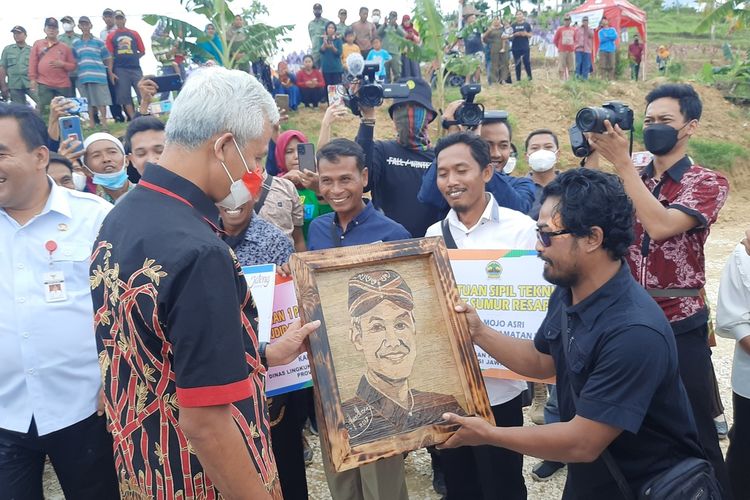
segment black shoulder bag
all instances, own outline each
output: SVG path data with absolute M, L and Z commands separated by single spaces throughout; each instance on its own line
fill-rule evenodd
M 616 462 L 609 451 L 606 449 L 602 452 L 601 457 L 617 484 L 625 500 L 722 500 L 723 496 L 711 465 L 707 460 L 695 457 L 686 458 L 645 483 L 637 494 L 633 491 Z M 563 352 L 566 359 L 570 346 L 570 334 L 568 326 L 568 315 L 562 310 L 562 329 L 561 333 Z M 568 378 L 574 406 L 577 406 L 578 396 L 573 386 L 572 379 Z
M 262 190 L 259 198 L 256 203 L 253 211 L 258 215 L 262 208 L 263 207 L 267 197 L 270 190 L 273 178 L 269 173 L 266 177 L 262 185 Z

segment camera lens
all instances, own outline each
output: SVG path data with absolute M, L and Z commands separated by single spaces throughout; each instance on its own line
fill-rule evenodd
M 588 108 L 583 108 L 576 114 L 576 125 L 584 132 L 588 132 L 601 133 L 605 131 L 604 122 L 606 119 L 612 120 L 611 111 L 605 108 L 595 107 L 586 107 Z
M 478 104 L 472 103 L 465 103 L 460 106 L 456 113 L 456 120 L 462 125 L 472 127 L 478 126 L 482 121 L 484 117 L 484 108 Z
M 377 84 L 369 84 L 361 87 L 359 91 L 359 98 L 362 106 L 369 107 L 377 107 L 381 105 L 383 101 L 383 88 Z

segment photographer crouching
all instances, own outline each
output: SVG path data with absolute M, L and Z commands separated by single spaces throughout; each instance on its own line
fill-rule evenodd
M 632 129 L 632 111 L 612 107 L 590 108 L 579 113 L 577 124 L 588 136 L 590 150 L 611 162 L 635 208 L 635 240 L 625 257 L 634 276 L 660 306 L 669 320 L 675 336 L 681 378 L 688 394 L 698 431 L 700 443 L 724 490 L 724 498 L 730 498 L 729 482 L 713 419 L 717 399 L 715 379 L 708 340 L 709 311 L 703 294 L 706 278 L 704 247 L 710 230 L 727 198 L 729 187 L 727 179 L 719 173 L 694 163 L 687 154 L 689 138 L 697 132 L 702 111 L 702 102 L 695 90 L 688 84 L 664 84 L 651 91 L 646 97 L 647 106 L 644 121 L 643 137 L 645 146 L 654 158 L 642 171 L 633 166 L 626 130 Z

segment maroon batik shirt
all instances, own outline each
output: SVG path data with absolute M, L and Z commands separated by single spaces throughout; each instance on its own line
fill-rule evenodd
M 646 166 L 641 175 L 643 182 L 664 207 L 679 210 L 695 218 L 699 222 L 695 228 L 661 241 L 653 241 L 646 232 L 640 220 L 636 219 L 634 241 L 626 257 L 635 278 L 647 289 L 703 289 L 706 280 L 704 246 L 709 234 L 711 225 L 717 220 L 718 214 L 727 199 L 729 188 L 728 180 L 721 174 L 695 164 L 686 156 L 662 174 L 661 179 L 655 178 L 653 162 Z M 655 298 L 670 322 L 675 334 L 684 333 L 706 323 L 708 319 L 708 310 L 704 299 L 700 296 Z

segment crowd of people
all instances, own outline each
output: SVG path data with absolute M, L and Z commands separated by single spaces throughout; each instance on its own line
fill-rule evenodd
M 334 136 L 332 124 L 350 113 L 341 105 L 328 105 L 320 125 L 316 170 L 302 169 L 297 146 L 311 141 L 301 130 L 284 130 L 287 110 L 279 109 L 267 85 L 246 72 L 213 66 L 189 74 L 165 122 L 148 111 L 160 89 L 140 73 L 141 37 L 126 28 L 124 13 L 108 9 L 106 41 L 92 37 L 90 19 L 78 19 L 83 35 L 66 46 L 53 18 L 44 21 L 47 38 L 27 48 L 40 70 L 27 79 L 14 70 L 13 104 L 0 103 L 0 268 L 0 295 L 7 306 L 0 313 L 0 499 L 43 499 L 42 471 L 49 456 L 66 498 L 308 498 L 305 465 L 315 459 L 302 433 L 307 422 L 316 429 L 312 388 L 265 398 L 265 370 L 295 360 L 320 322 L 293 323 L 278 342 L 259 342 L 257 312 L 240 267 L 271 263 L 285 276 L 292 253 L 371 244 L 437 235 L 452 249 L 535 249 L 544 264 L 544 278 L 555 286 L 544 321 L 532 342 L 497 334 L 466 303 L 455 304 L 456 312 L 466 316 L 473 342 L 514 372 L 532 379 L 556 378 L 556 386 L 535 385 L 545 411 L 538 425 L 524 426 L 522 408 L 529 400 L 526 383 L 485 377 L 484 384 L 496 426 L 476 417 L 445 413 L 443 419 L 460 427 L 448 441 L 430 450 L 434 489 L 446 499 L 527 498 L 523 456 L 539 457 L 532 476 L 541 480 L 568 466 L 564 498 L 634 498 L 689 462 L 702 470 L 703 488 L 716 491 L 714 498 L 746 499 L 750 481 L 745 473 L 750 457 L 750 345 L 750 229 L 727 263 L 720 286 L 715 333 L 737 340 L 733 378 L 734 419 L 726 461 L 721 452 L 715 419 L 724 413 L 709 350 L 713 332 L 706 295 L 705 243 L 729 193 L 724 175 L 693 162 L 687 154 L 689 140 L 698 132 L 703 102 L 688 84 L 662 84 L 646 96 L 643 139 L 653 158 L 643 169 L 633 165 L 625 132 L 605 121 L 606 132 L 588 136 L 592 152 L 581 168 L 563 168 L 558 137 L 550 129 L 536 129 L 522 139 L 529 175 L 512 175 L 515 145 L 509 113 L 487 109 L 478 128 L 465 128 L 454 119 L 462 100 L 436 110 L 429 81 L 404 72 L 409 60 L 394 52 L 384 77 L 409 84 L 410 95 L 394 99 L 386 111 L 396 130 L 395 138 L 375 138 L 376 109 L 362 106 L 359 128 L 350 138 Z M 302 81 L 333 82 L 343 70 L 329 71 L 353 42 L 364 59 L 383 49 L 389 36 L 420 36 L 390 14 L 383 30 L 363 7 L 359 21 L 346 28 L 346 10 L 339 11 L 339 23 L 327 21 L 318 3 L 309 29 L 324 71 L 316 68 L 316 51 L 306 57 Z M 320 451 L 332 499 L 408 499 L 404 456 L 397 455 L 342 472 L 332 470 L 325 446 Z M 120 99 L 130 123 L 122 139 L 100 131 L 79 140 L 61 134 L 58 118 L 68 115 L 72 85 L 106 107 L 107 79 L 124 96 L 134 85 L 142 99 L 138 109 Z M 517 79 L 529 55 L 525 25 L 503 51 L 517 60 Z M 316 106 L 321 99 L 306 92 L 297 73 L 300 102 Z M 26 31 L 18 25 L 14 31 L 16 58 L 24 49 Z M 503 41 L 499 20 L 478 39 Z M 443 137 L 434 145 L 427 130 L 438 118 Z M 26 95 L 50 98 L 35 110 L 26 104 Z M 279 86 L 294 78 L 279 67 Z M 599 169 L 603 160 L 615 166 L 613 175 Z M 334 411 L 335 402 L 321 400 L 323 411 Z M 510 27 L 527 24 L 521 12 Z M 73 18 L 62 19 L 67 34 Z

